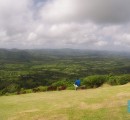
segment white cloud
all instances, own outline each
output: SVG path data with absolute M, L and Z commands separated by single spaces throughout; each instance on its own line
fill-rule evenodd
M 115 44 L 119 45 L 123 45 L 130 46 L 130 33 L 124 33 L 124 34 L 116 36 L 117 38 L 115 42 Z
M 108 0 L 71 0 L 52 0 L 52 2 L 45 5 L 41 10 L 40 14 L 43 20 L 48 21 L 53 23 L 54 22 L 76 22 L 91 21 L 99 23 L 118 23 L 129 22 L 130 20 L 130 10 L 129 6 L 130 2 L 129 0 Z
M 130 6 L 129 8 L 130 0 L 95 0 L 37 0 L 20 0 L 22 1 L 14 0 L 0 0 L 0 47 L 11 48 L 15 47 L 16 48 L 64 48 L 68 47 L 73 48 L 79 48 L 83 49 L 87 48 L 92 49 L 113 49 L 113 50 L 127 47 L 129 50 L 130 42 L 130 33 L 129 35 L 130 27 L 129 23 L 130 19 Z

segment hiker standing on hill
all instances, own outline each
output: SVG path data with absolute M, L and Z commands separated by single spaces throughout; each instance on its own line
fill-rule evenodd
M 77 90 L 77 89 L 80 85 L 80 79 L 77 79 L 74 84 L 75 90 Z

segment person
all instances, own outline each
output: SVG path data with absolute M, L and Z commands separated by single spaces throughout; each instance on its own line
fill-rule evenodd
M 74 84 L 75 90 L 77 90 L 80 85 L 80 79 L 77 79 Z

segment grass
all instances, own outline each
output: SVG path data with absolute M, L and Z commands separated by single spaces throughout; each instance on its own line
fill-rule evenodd
M 4 96 L 0 97 L 0 120 L 116 120 L 114 119 L 121 120 L 129 120 L 130 118 L 130 113 L 127 112 L 127 101 L 130 100 L 130 84 L 125 84 L 127 85 L 117 86 L 108 86 L 92 89 L 74 91 L 74 90 L 59 91 L 49 92 L 33 93 L 20 95 Z

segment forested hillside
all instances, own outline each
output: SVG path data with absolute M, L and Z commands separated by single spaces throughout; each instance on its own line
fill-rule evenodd
M 87 88 L 93 87 L 97 87 L 106 82 L 107 82 L 114 85 L 119 84 L 124 84 L 128 82 L 129 82 L 130 66 L 130 53 L 117 52 L 103 51 L 79 50 L 73 49 L 53 49 L 29 50 L 7 49 L 0 49 L 0 94 L 2 95 L 8 93 L 14 93 L 27 90 L 30 89 L 36 91 L 38 91 L 41 87 L 43 90 L 47 90 L 51 85 L 52 90 L 56 90 L 58 88 L 56 87 L 65 86 L 65 88 L 71 89 L 71 87 L 73 83 L 76 78 L 80 78 L 82 82 L 82 84 L 86 84 Z M 97 84 L 91 85 L 91 84 L 96 83 L 97 81 Z M 91 82 L 88 83 L 89 79 Z M 122 79 L 124 79 L 123 83 Z

